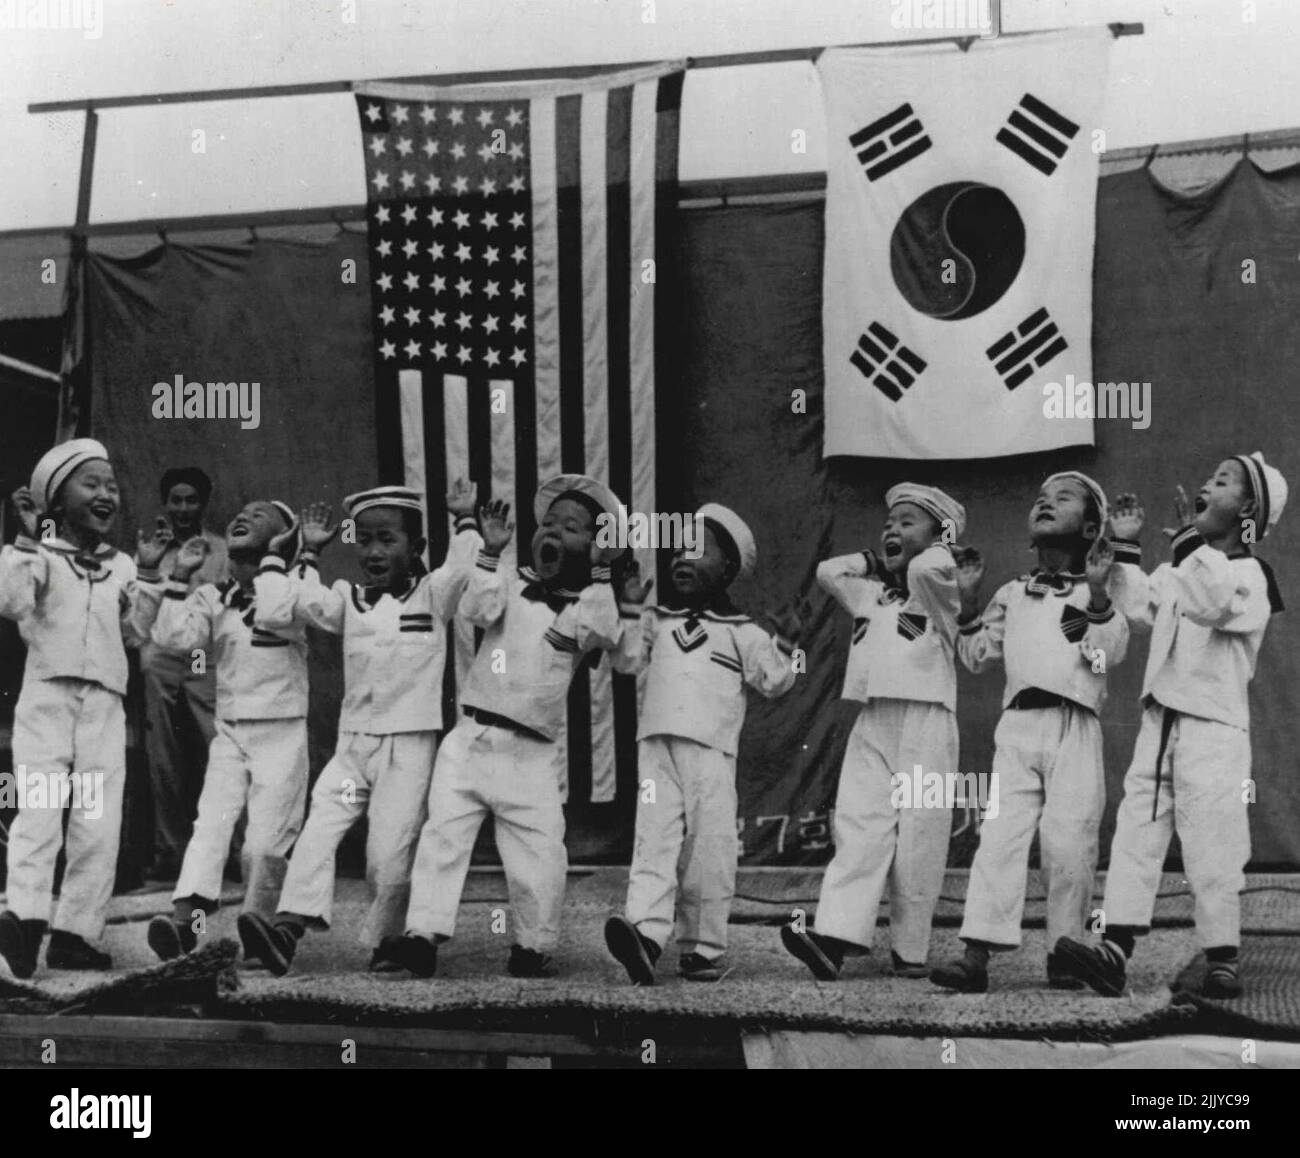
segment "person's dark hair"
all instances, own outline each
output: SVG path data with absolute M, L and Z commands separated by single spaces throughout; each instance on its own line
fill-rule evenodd
M 401 516 L 403 531 L 411 542 L 423 539 L 424 535 L 423 519 L 422 512 L 407 508 L 397 508 Z
M 212 483 L 208 475 L 198 467 L 169 468 L 163 475 L 159 485 L 160 501 L 165 503 L 173 487 L 177 485 L 187 485 L 193 487 L 197 493 L 202 506 L 207 507 L 212 491 Z

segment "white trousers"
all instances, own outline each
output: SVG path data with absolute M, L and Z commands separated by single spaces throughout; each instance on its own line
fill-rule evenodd
M 218 719 L 192 837 L 187 847 L 173 899 L 200 897 L 214 903 L 219 900 L 223 873 L 236 823 L 246 805 L 248 817 L 242 856 L 245 888 L 244 910 L 269 918 L 274 914 L 284 880 L 288 854 L 302 826 L 308 783 L 307 725 L 305 717 L 234 722 Z
M 893 950 L 907 962 L 924 962 L 928 954 L 932 918 L 944 880 L 951 825 L 950 807 L 894 807 L 891 776 L 913 777 L 915 766 L 945 775 L 958 772 L 958 733 L 955 715 L 941 704 L 899 700 L 873 700 L 862 707 L 848 739 L 836 800 L 833 830 L 835 853 L 823 879 L 814 930 L 868 949 L 872 946 L 881 898 L 887 881 L 890 888 L 890 927 Z
M 120 839 L 125 768 L 125 719 L 122 697 L 95 683 L 75 679 L 25 680 L 15 710 L 12 745 L 19 810 L 8 833 L 7 868 L 7 907 L 21 919 L 50 921 L 55 866 L 60 846 L 66 849 L 66 864 L 57 911 L 53 914 L 52 927 L 96 942 L 102 934 L 115 876 Z M 66 839 L 63 827 L 65 799 L 68 817 Z M 20 782 L 18 769 L 26 770 Z
M 1101 726 L 1096 714 L 1079 706 L 1004 711 L 996 728 L 992 775 L 997 778 L 998 814 L 985 817 L 971 870 L 961 936 L 1003 947 L 1020 946 L 1029 852 L 1035 831 L 1039 833 L 1041 865 L 1047 888 L 1047 944 L 1052 947 L 1061 936 L 1081 939 L 1089 916 L 1105 792 Z
M 727 924 L 734 892 L 738 858 L 736 768 L 735 757 L 689 739 L 664 735 L 645 738 L 638 744 L 638 797 L 634 848 L 625 911 L 640 932 L 662 948 L 673 929 L 676 913 L 676 935 L 681 951 L 716 960 L 727 948 Z
M 335 754 L 316 780 L 304 828 L 292 853 L 278 909 L 315 919 L 327 928 L 331 922 L 337 848 L 349 829 L 363 814 L 367 819 L 366 872 L 373 900 L 361 932 L 361 942 L 375 948 L 385 936 L 403 933 L 410 890 L 411 868 L 419 833 L 426 817 L 427 798 L 438 742 L 438 732 L 423 731 L 381 735 L 340 732 Z
M 486 815 L 493 815 L 497 848 L 505 874 L 514 925 L 513 940 L 522 947 L 545 952 L 557 944 L 567 867 L 557 745 L 464 717 L 446 736 L 438 751 L 428 799 L 428 816 L 418 840 L 407 925 L 408 931 L 429 938 L 449 938 L 454 932 L 456 916 L 477 833 Z
M 1167 848 L 1174 829 L 1179 833 L 1185 873 L 1194 894 L 1196 935 L 1202 949 L 1240 945 L 1240 894 L 1245 882 L 1244 869 L 1251 851 L 1247 804 L 1251 762 L 1250 732 L 1217 722 L 1178 713 L 1171 719 L 1164 752 L 1160 752 L 1164 709 L 1153 705 L 1144 712 L 1131 764 L 1127 773 L 1112 846 L 1104 902 L 1106 924 L 1149 928 Z M 1156 787 L 1158 758 L 1160 764 L 1159 791 Z

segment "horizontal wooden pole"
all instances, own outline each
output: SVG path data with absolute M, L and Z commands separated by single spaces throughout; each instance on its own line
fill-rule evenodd
M 27 110 L 33 114 L 174 104 L 350 93 L 359 82 L 349 81 L 324 82 L 252 87 L 237 89 L 194 90 L 155 94 L 105 97 L 30 103 Z M 606 65 L 441 74 L 387 78 L 369 83 L 418 84 L 468 84 L 531 80 L 584 78 L 654 63 L 650 60 Z M 686 64 L 689 69 L 732 67 L 814 60 L 825 50 L 825 46 L 810 47 L 687 58 Z M 962 42 L 979 37 L 949 36 L 851 46 L 856 47 L 885 47 L 931 43 Z M 1140 23 L 1113 23 L 1108 26 L 1116 37 L 1144 34 L 1144 25 Z M 1029 35 L 1034 33 L 1004 33 L 1003 37 Z

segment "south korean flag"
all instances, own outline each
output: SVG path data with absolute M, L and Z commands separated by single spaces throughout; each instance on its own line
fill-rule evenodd
M 828 169 L 824 266 L 825 454 L 920 459 L 988 458 L 1093 443 L 1092 420 L 1057 417 L 1048 401 L 1047 383 L 1091 382 L 1091 304 L 1096 188 L 1104 138 L 1101 123 L 1111 33 L 1106 27 L 970 43 L 966 52 L 955 42 L 875 49 L 830 49 L 817 64 L 827 113 Z

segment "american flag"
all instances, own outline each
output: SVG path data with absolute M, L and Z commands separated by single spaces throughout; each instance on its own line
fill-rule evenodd
M 490 495 L 512 501 L 517 525 L 515 559 L 526 562 L 534 525 L 532 501 L 538 482 L 561 472 L 584 472 L 609 484 L 631 511 L 670 510 L 672 450 L 672 400 L 662 388 L 674 336 L 668 307 L 682 65 L 664 64 L 579 80 L 462 86 L 363 85 L 356 88 L 365 159 L 380 473 L 383 481 L 419 488 L 428 495 L 430 554 L 436 564 L 446 551 L 450 521 L 435 516 L 449 481 L 463 474 L 477 482 L 480 502 Z M 635 782 L 635 685 L 603 663 L 579 673 L 570 692 L 566 765 L 570 799 L 606 803 Z M 472 627 L 458 622 L 453 629 L 455 663 L 448 663 L 448 716 L 476 646 Z M 648 551 L 638 560 L 644 575 L 655 574 L 655 561 Z

